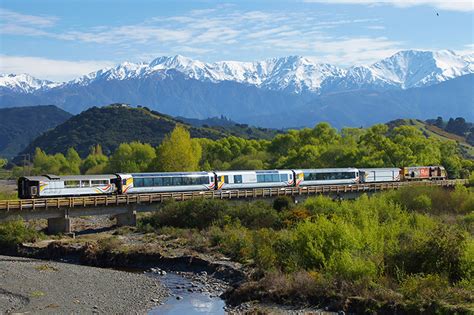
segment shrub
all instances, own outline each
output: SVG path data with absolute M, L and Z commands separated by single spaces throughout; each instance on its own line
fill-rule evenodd
M 275 199 L 273 203 L 273 209 L 280 212 L 280 211 L 287 210 L 291 209 L 294 203 L 292 199 L 290 197 L 286 196 L 280 196 Z
M 26 225 L 24 221 L 20 220 L 16 220 L 0 224 L 0 249 L 12 250 L 15 249 L 17 245 L 26 242 L 32 242 L 42 237 L 42 234 L 31 228 Z
M 200 200 L 195 200 L 180 202 L 170 202 L 165 204 L 162 209 L 152 215 L 141 220 L 140 225 L 145 226 L 148 224 L 155 229 L 160 227 L 167 226 L 182 228 L 192 228 L 203 229 L 209 227 L 216 221 L 221 218 L 226 211 L 228 211 L 228 203 L 218 200 L 198 199 Z
M 248 261 L 251 257 L 253 249 L 252 244 L 253 240 L 252 235 L 249 230 L 239 224 L 225 226 L 222 230 L 222 232 L 217 235 L 213 237 L 214 241 L 218 240 L 217 244 L 219 248 L 224 254 L 229 255 L 233 259 L 242 262 Z M 214 230 L 214 234 L 218 231 Z
M 273 209 L 266 203 L 262 201 L 257 201 L 233 206 L 229 209 L 228 209 L 226 213 L 231 220 L 237 220 L 244 226 L 248 228 L 254 229 L 265 228 L 277 228 L 281 226 L 280 218 L 277 212 Z
M 400 291 L 406 298 L 422 305 L 425 305 L 444 297 L 446 290 L 449 285 L 448 280 L 436 274 L 428 274 L 426 275 L 420 274 L 416 275 L 412 275 L 408 276 L 401 282 L 400 287 Z
M 404 244 L 394 256 L 387 259 L 389 268 L 393 272 L 397 270 L 407 274 L 417 274 L 419 273 L 443 275 L 452 282 L 460 280 L 463 274 L 461 260 L 466 248 L 466 238 L 465 233 L 456 228 L 443 225 L 438 225 L 435 229 L 425 235 L 418 235 L 414 233 L 404 239 L 399 240 Z

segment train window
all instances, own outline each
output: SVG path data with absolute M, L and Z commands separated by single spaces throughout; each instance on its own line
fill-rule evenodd
M 238 184 L 242 183 L 242 175 L 234 175 L 234 183 L 238 183 Z
M 163 186 L 163 177 L 154 177 L 153 180 L 153 185 L 154 187 L 159 186 Z
M 144 187 L 152 187 L 153 185 L 153 178 L 145 178 L 143 179 L 144 183 Z
M 105 180 L 91 180 L 91 186 L 94 187 L 102 186 L 110 184 L 109 183 L 109 181 Z
M 182 185 L 193 185 L 193 184 L 195 180 L 195 178 L 189 177 L 182 177 Z
M 229 182 L 229 177 L 230 176 L 226 175 L 224 177 L 224 183 L 228 184 Z
M 134 187 L 144 187 L 144 179 L 142 178 L 135 178 L 134 177 L 133 182 Z
M 291 180 L 293 179 L 293 175 L 291 173 L 289 176 L 290 181 Z
M 264 176 L 265 175 L 257 174 L 257 182 L 260 183 L 260 182 L 264 182 Z
M 281 182 L 288 181 L 288 174 L 280 174 L 280 180 Z
M 64 182 L 64 186 L 67 188 L 75 188 L 80 187 L 80 181 L 72 180 L 68 181 L 66 181 Z
M 270 174 L 265 174 L 264 177 L 264 182 L 271 182 L 272 180 L 272 175 Z
M 86 181 L 81 181 L 81 187 L 90 187 L 90 181 L 88 180 Z
M 200 181 L 199 181 L 201 185 L 208 184 L 208 180 L 207 176 L 201 176 L 200 179 Z
M 273 174 L 272 177 L 272 182 L 279 182 L 280 180 L 280 175 L 278 174 Z
M 164 177 L 162 178 L 163 180 L 163 186 L 171 186 L 171 177 Z
M 182 178 L 180 177 L 172 177 L 172 185 L 174 186 L 178 186 L 182 185 Z

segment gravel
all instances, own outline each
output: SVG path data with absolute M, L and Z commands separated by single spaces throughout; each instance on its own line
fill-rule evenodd
M 42 314 L 100 313 L 127 314 L 142 314 L 165 301 L 169 293 L 160 283 L 158 279 L 150 277 L 144 274 L 97 268 L 78 265 L 14 257 L 0 255 L 0 314 L 14 312 Z

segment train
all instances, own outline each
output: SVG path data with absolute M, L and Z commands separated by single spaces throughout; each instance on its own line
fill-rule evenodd
M 97 195 L 154 193 L 196 191 L 249 189 L 258 188 L 269 188 L 300 187 L 319 185 L 330 185 L 391 182 L 421 180 L 441 180 L 447 178 L 447 173 L 443 166 L 413 166 L 415 167 L 391 168 L 336 168 L 314 169 L 266 170 L 249 170 L 186 172 L 121 173 L 100 175 L 61 175 L 23 176 L 18 179 L 18 198 L 25 199 Z

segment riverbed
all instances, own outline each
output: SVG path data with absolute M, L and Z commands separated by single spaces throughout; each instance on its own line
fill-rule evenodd
M 79 265 L 8 256 L 0 256 L 0 314 L 6 313 L 63 314 L 94 313 L 117 314 L 126 314 L 145 313 L 164 302 L 169 295 L 169 291 L 161 284 L 158 278 L 146 275 L 115 270 L 91 267 Z

